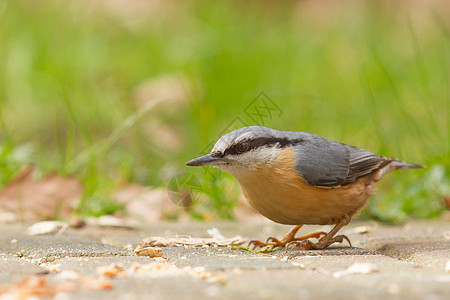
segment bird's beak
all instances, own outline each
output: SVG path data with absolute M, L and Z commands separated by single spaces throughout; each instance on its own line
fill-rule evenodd
M 212 154 L 209 154 L 199 157 L 187 162 L 186 165 L 191 166 L 208 166 L 213 165 L 221 161 L 222 161 L 221 157 L 213 157 Z

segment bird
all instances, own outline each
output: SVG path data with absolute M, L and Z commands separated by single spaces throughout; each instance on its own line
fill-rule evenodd
M 210 166 L 215 167 L 232 175 L 240 185 L 243 194 L 253 208 L 267 218 L 277 223 L 296 226 L 282 238 L 270 237 L 264 242 L 257 240 L 250 241 L 249 246 L 256 247 L 284 247 L 294 246 L 309 250 L 324 249 L 335 243 L 341 243 L 345 240 L 351 245 L 349 238 L 344 235 L 337 235 L 340 229 L 349 223 L 353 217 L 366 205 L 375 191 L 375 185 L 383 176 L 395 170 L 421 168 L 425 166 L 374 154 L 364 149 L 327 139 L 312 133 L 297 131 L 282 131 L 261 126 L 248 126 L 229 132 L 218 139 L 210 153 L 188 161 L 186 166 Z M 297 237 L 297 233 L 302 226 L 307 225 L 335 225 L 329 232 L 320 231 Z M 313 237 L 318 242 L 312 242 Z

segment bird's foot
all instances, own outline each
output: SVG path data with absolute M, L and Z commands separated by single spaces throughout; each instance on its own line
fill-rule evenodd
M 306 250 L 317 250 L 324 249 L 335 243 L 342 243 L 345 239 L 349 244 L 351 248 L 352 246 L 351 242 L 347 236 L 343 235 L 339 235 L 331 238 L 329 236 L 325 236 L 318 241 L 320 242 L 314 243 L 309 240 L 297 241 L 293 241 L 289 243 L 286 247 L 300 247 Z
M 264 242 L 257 240 L 253 240 L 249 242 L 248 247 L 251 248 L 253 247 L 255 249 L 260 247 L 262 248 L 266 248 L 271 247 L 269 248 L 282 247 L 286 247 L 290 244 L 294 242 L 300 242 L 306 240 L 310 238 L 319 238 L 326 235 L 326 233 L 324 232 L 316 232 L 306 235 L 298 237 L 295 237 L 295 234 L 298 229 L 293 233 L 294 230 L 285 235 L 281 240 L 276 238 L 277 237 L 270 237 Z

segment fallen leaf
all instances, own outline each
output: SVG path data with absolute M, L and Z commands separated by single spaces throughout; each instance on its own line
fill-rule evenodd
M 449 209 L 450 211 L 450 197 L 443 197 L 443 201 L 448 211 Z
M 240 237 L 228 238 L 224 239 L 210 238 L 202 238 L 184 237 L 149 237 L 141 241 L 140 244 L 143 246 L 158 246 L 162 247 L 173 246 L 201 246 L 206 245 L 229 246 L 237 246 L 242 244 L 248 240 L 248 239 Z
M 74 292 L 78 289 L 76 283 L 70 282 L 62 282 L 55 285 L 49 285 L 46 279 L 42 276 L 31 276 L 33 277 L 28 277 L 17 283 L 13 283 L 8 289 L 0 290 L 0 295 L 6 299 L 24 299 L 39 298 L 47 296 L 52 296 L 61 293 Z
M 28 227 L 27 232 L 28 234 L 33 236 L 37 235 L 54 234 L 60 234 L 64 232 L 68 227 L 68 224 L 63 222 L 57 221 L 43 221 L 34 224 Z
M 135 254 L 139 256 L 147 256 L 152 258 L 155 257 L 161 257 L 163 254 L 163 252 L 161 248 L 157 247 L 139 247 L 139 246 L 134 249 Z
M 60 177 L 56 174 L 50 174 L 40 180 L 34 180 L 33 177 L 35 170 L 35 166 L 29 166 L 24 170 L 14 179 L 6 185 L 0 193 L 0 208 L 5 211 L 14 213 L 19 219 L 29 222 L 33 222 L 50 219 L 61 218 L 66 218 L 70 216 L 72 209 L 80 199 L 82 192 L 82 186 L 76 179 L 69 177 L 64 178 Z

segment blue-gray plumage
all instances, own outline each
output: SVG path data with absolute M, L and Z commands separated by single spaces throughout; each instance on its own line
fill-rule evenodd
M 320 136 L 311 133 L 294 131 L 282 131 L 260 126 L 251 126 L 238 129 L 223 136 L 218 142 L 219 146 L 226 144 L 228 145 L 227 149 L 223 150 L 224 153 L 239 153 L 234 147 L 242 142 L 247 141 L 250 146 L 250 150 L 262 146 L 270 146 L 281 147 L 291 146 L 294 148 L 296 157 L 296 164 L 295 168 L 305 180 L 309 184 L 314 186 L 331 187 L 336 187 L 352 183 L 358 178 L 371 173 L 391 162 L 396 160 L 389 158 L 376 155 L 366 150 L 352 146 L 337 142 L 328 140 Z
M 210 154 L 194 159 L 186 164 L 192 166 L 215 166 L 233 175 L 238 181 L 246 198 L 255 209 L 268 218 L 276 222 L 286 224 L 337 224 L 329 234 L 317 233 L 303 237 L 295 238 L 295 234 L 301 225 L 296 226 L 283 240 L 271 239 L 272 243 L 253 242 L 257 245 L 285 245 L 290 242 L 301 242 L 302 248 L 321 249 L 347 238 L 341 235 L 335 236 L 339 229 L 348 223 L 351 219 L 367 202 L 374 190 L 375 183 L 384 175 L 394 170 L 408 168 L 420 168 L 424 166 L 409 163 L 386 157 L 376 155 L 366 150 L 326 139 L 312 133 L 293 131 L 281 131 L 260 126 L 250 126 L 233 131 L 221 137 L 214 146 Z M 306 238 L 315 237 L 322 237 L 318 243 L 312 243 Z

